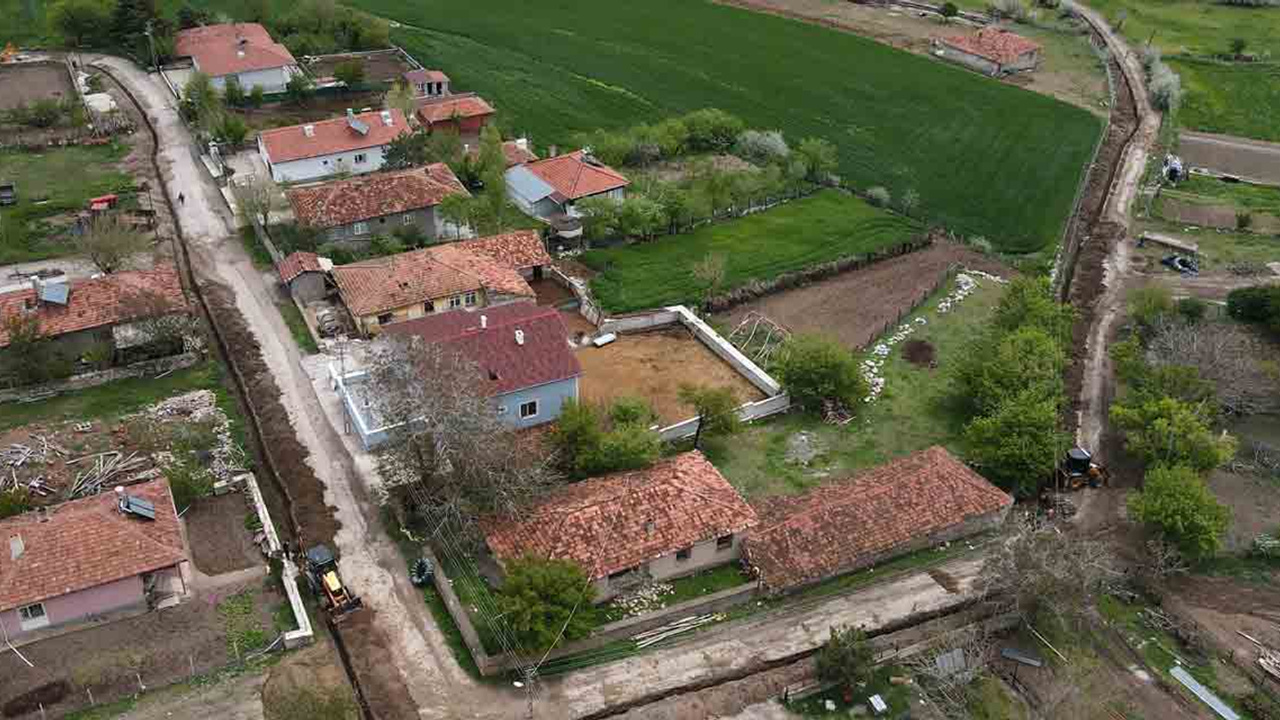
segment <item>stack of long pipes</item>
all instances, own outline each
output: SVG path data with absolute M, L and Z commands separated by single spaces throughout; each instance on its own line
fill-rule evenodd
M 149 462 L 147 457 L 139 457 L 137 452 L 132 453 L 127 457 L 120 451 L 108 451 L 78 458 L 68 461 L 66 465 L 73 465 L 85 460 L 94 459 L 94 465 L 89 469 L 78 473 L 69 491 L 68 498 L 76 498 L 96 494 L 111 480 L 120 475 L 143 469 Z M 134 478 L 130 478 L 114 484 L 129 484 Z
M 46 437 L 41 435 L 32 436 L 41 441 L 41 448 L 37 450 L 29 445 L 17 443 L 10 444 L 8 448 L 0 449 L 0 467 L 7 467 L 9 471 L 7 477 L 0 473 L 0 491 L 21 487 L 22 483 L 17 476 L 16 470 L 20 468 L 30 460 L 34 460 L 42 463 L 48 462 L 50 451 L 65 456 L 66 451 L 55 444 L 50 443 Z M 43 483 L 43 475 L 29 484 L 32 488 L 38 490 L 48 486 Z
M 642 649 L 673 636 L 681 634 L 703 625 L 714 622 L 720 618 L 719 614 L 712 613 L 696 616 L 690 616 L 655 629 L 640 633 L 632 637 L 636 644 L 636 649 Z

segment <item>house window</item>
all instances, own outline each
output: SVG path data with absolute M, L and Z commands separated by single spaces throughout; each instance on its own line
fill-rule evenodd
M 368 224 L 365 222 L 356 222 L 353 226 L 353 235 L 363 235 L 368 233 Z
M 520 419 L 526 419 L 536 417 L 539 411 L 538 402 L 535 400 L 520 404 Z
M 378 219 L 379 224 L 385 224 L 386 222 L 386 218 L 384 217 Z
M 734 534 L 727 534 L 716 538 L 716 547 L 717 551 L 727 550 L 733 547 Z
M 477 301 L 477 294 L 474 290 L 465 294 L 465 305 L 470 307 L 476 305 Z
M 362 153 L 355 155 L 354 160 L 355 164 L 363 164 L 367 162 L 367 154 Z
M 461 307 L 464 299 L 460 296 L 455 296 L 450 298 L 449 299 L 449 309 L 455 309 Z
M 423 310 L 425 314 L 430 314 L 434 312 L 434 303 L 429 300 L 424 303 Z
M 508 411 L 508 407 L 505 405 L 499 405 L 496 412 L 500 415 L 505 415 Z
M 691 553 L 692 547 L 687 547 L 677 551 L 675 557 L 678 562 L 683 562 L 688 561 L 691 557 Z
M 393 320 L 394 314 L 389 312 L 388 313 L 384 313 L 377 316 L 378 323 L 381 325 L 390 324 Z
M 43 602 L 30 605 L 18 608 L 21 629 L 25 631 L 33 630 L 45 627 L 50 623 Z
M 414 221 L 413 216 L 409 214 L 402 215 L 402 224 L 406 226 L 413 225 Z

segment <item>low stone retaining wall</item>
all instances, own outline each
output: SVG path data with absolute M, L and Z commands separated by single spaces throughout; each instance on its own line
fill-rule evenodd
M 77 375 L 65 380 L 39 385 L 0 390 L 0 404 L 38 401 L 66 393 L 78 391 L 123 379 L 158 375 L 193 366 L 202 360 L 202 354 L 195 352 L 188 352 L 161 358 L 137 362 L 125 366 Z
M 282 581 L 297 627 L 283 633 L 283 642 L 286 648 L 291 649 L 310 643 L 315 638 L 309 615 L 303 602 L 297 584 L 300 572 L 292 559 L 285 555 L 280 539 L 266 506 L 255 476 L 251 473 L 247 473 L 243 476 L 265 535 L 270 557 L 280 558 L 282 562 Z

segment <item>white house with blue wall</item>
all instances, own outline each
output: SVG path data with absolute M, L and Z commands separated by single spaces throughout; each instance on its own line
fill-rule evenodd
M 556 420 L 566 400 L 578 398 L 581 367 L 569 342 L 569 332 L 557 309 L 528 302 L 518 302 L 475 310 L 440 313 L 386 326 L 383 333 L 388 338 L 414 338 L 461 354 L 477 366 L 478 382 L 501 418 L 515 428 L 528 428 Z M 366 450 L 386 441 L 396 427 L 378 416 L 377 387 L 363 371 L 342 375 L 331 372 L 334 388 L 340 395 Z

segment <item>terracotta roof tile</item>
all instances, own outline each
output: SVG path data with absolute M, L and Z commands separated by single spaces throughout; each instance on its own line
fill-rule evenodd
M 411 70 L 402 74 L 402 78 L 411 83 L 442 82 L 449 82 L 449 78 L 443 71 L 428 69 Z
M 285 46 L 275 42 L 263 26 L 255 23 L 236 23 L 204 26 L 181 31 L 176 34 L 174 47 L 176 56 L 193 57 L 200 71 L 214 77 L 296 65 L 296 60 Z
M 552 261 L 537 231 L 533 230 L 520 230 L 513 232 L 468 240 L 456 243 L 458 247 L 484 256 L 496 262 L 517 270 L 550 265 Z
M 389 111 L 374 111 L 356 114 L 355 117 L 369 127 L 369 133 L 362 135 L 350 127 L 346 116 L 307 124 L 290 126 L 263 131 L 259 137 L 271 163 L 279 163 L 386 145 L 396 138 L 400 133 L 408 131 L 405 117 L 401 111 L 393 109 Z M 389 126 L 383 119 L 381 112 L 388 112 L 391 122 Z M 313 135 L 308 137 L 304 131 L 308 124 L 313 128 Z
M 470 195 L 448 166 L 442 163 L 435 163 L 425 167 L 365 174 L 312 186 L 293 188 L 285 192 L 299 223 L 317 228 L 330 228 L 389 215 L 424 209 L 436 205 L 451 194 Z
M 662 460 L 648 469 L 614 474 L 567 485 L 533 508 L 521 513 L 519 517 L 487 517 L 480 522 L 489 547 L 499 561 L 508 562 L 524 555 L 576 561 L 594 580 L 713 538 L 746 530 L 756 524 L 756 513 L 700 452 L 692 451 Z
M 7 320 L 16 314 L 35 311 L 39 317 L 41 333 L 48 337 L 113 325 L 133 319 L 127 301 L 132 295 L 141 292 L 152 292 L 172 302 L 176 308 L 186 308 L 186 302 L 176 269 L 172 266 L 161 266 L 151 270 L 118 272 L 98 278 L 69 281 L 70 290 L 67 305 L 42 303 L 29 310 L 27 304 L 35 304 L 35 289 L 23 289 L 0 294 L 0 347 L 8 346 Z
M 1040 49 L 1040 44 L 1002 28 L 992 27 L 985 27 L 973 35 L 949 36 L 941 39 L 942 43 L 1001 64 L 1014 62 L 1025 53 Z
M 127 487 L 127 494 L 149 500 L 155 505 L 156 519 L 152 521 L 122 514 L 117 510 L 114 493 L 108 492 L 56 506 L 47 511 L 47 521 L 41 521 L 35 511 L 0 520 L 0 584 L 0 611 L 45 600 L 179 564 L 185 560 L 184 545 L 167 483 L 161 479 Z M 18 558 L 12 558 L 9 545 L 13 536 L 20 536 L 24 550 Z
M 502 294 L 531 297 L 535 295 L 532 289 L 517 271 L 453 244 L 444 244 L 405 253 L 334 267 L 332 274 L 344 302 L 350 311 L 358 316 L 366 316 L 431 300 L 483 289 Z
M 761 523 L 748 537 L 744 548 L 748 559 L 767 588 L 778 590 L 807 584 L 863 567 L 887 551 L 977 517 L 1007 509 L 1014 500 L 937 445 L 846 479 L 825 484 L 802 495 L 768 498 L 756 504 Z
M 437 344 L 460 353 L 479 366 L 482 376 L 478 379 L 487 397 L 571 378 L 581 374 L 581 366 L 568 344 L 568 331 L 557 309 L 526 302 L 519 302 L 467 311 L 440 313 L 390 325 L 385 329 L 385 333 L 419 337 L 431 344 Z M 516 330 L 522 332 L 523 344 L 516 341 Z M 484 317 L 486 327 L 480 327 Z
M 449 121 L 455 118 L 461 119 L 491 115 L 495 110 L 487 101 L 473 93 L 465 93 L 418 101 L 417 116 L 422 123 L 428 126 L 438 123 Z
M 278 263 L 277 268 L 282 283 L 287 284 L 300 275 L 307 272 L 322 272 L 317 254 L 304 251 L 295 251 Z
M 571 153 L 530 163 L 524 166 L 532 173 L 544 181 L 558 192 L 564 199 L 574 200 L 628 186 L 630 180 L 615 170 L 597 162 L 587 162 L 582 151 L 576 151 Z
M 538 160 L 538 156 L 526 144 L 522 146 L 520 141 L 510 140 L 503 142 L 502 146 L 507 168 L 530 163 Z M 468 153 L 472 158 L 478 159 L 482 148 L 478 145 L 474 145 L 469 148 Z

